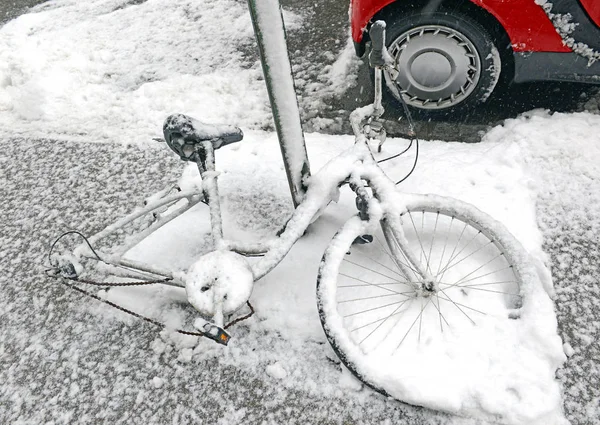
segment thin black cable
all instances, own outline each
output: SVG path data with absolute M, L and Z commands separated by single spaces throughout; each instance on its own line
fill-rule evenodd
M 246 302 L 246 303 L 250 310 L 250 313 L 236 319 L 224 326 L 225 330 L 234 325 L 253 316 L 255 312 L 254 308 L 253 307 L 249 301 Z
M 80 232 L 76 230 L 72 230 L 63 233 L 56 239 L 52 245 L 48 254 L 48 256 L 49 262 L 51 266 L 56 266 L 56 264 L 53 264 L 52 259 L 52 253 L 56 245 L 61 239 L 67 235 L 72 234 L 76 234 L 83 238 L 85 242 L 96 257 L 99 261 L 103 261 L 101 257 L 99 256 L 90 243 L 86 237 Z
M 394 184 L 397 185 L 403 182 L 404 181 L 412 174 L 416 167 L 418 159 L 419 153 L 419 142 L 418 138 L 415 137 L 416 143 L 416 151 L 415 158 L 412 169 L 409 172 L 406 176 Z
M 418 161 L 419 153 L 419 139 L 417 135 L 411 113 L 404 99 L 400 93 L 399 97 L 409 124 L 409 130 L 410 134 L 413 139 L 410 140 L 412 145 L 412 140 L 416 141 L 416 149 L 415 158 L 413 166 L 406 176 L 394 184 L 398 185 L 407 179 L 411 175 L 415 169 Z
M 411 139 L 409 146 L 403 151 L 398 154 L 392 156 L 382 160 L 376 162 L 381 163 L 398 157 L 407 152 L 412 146 L 414 141 L 416 145 L 416 150 L 415 159 L 413 165 L 411 169 L 405 177 L 394 184 L 397 185 L 401 183 L 407 179 L 414 171 L 416 167 L 418 161 L 419 151 L 419 139 L 417 136 L 412 115 L 406 103 L 402 94 L 395 86 L 396 85 L 391 85 L 390 89 L 394 92 L 395 96 L 401 103 L 406 117 L 409 125 L 409 135 Z
M 114 264 L 105 262 L 99 255 L 93 247 L 85 235 L 78 231 L 72 230 L 73 231 L 68 231 L 60 235 L 54 242 L 51 247 L 48 255 L 49 263 L 53 268 L 57 268 L 59 265 L 52 261 L 52 253 L 56 245 L 61 239 L 67 235 L 72 234 L 76 234 L 80 236 L 85 242 L 91 251 L 95 256 L 97 260 L 110 266 L 127 270 L 134 271 L 138 271 L 134 268 L 130 267 L 120 264 Z M 170 277 L 164 277 L 162 281 L 150 281 L 153 283 L 161 283 L 171 281 L 174 279 Z M 111 284 L 103 283 L 96 283 L 94 284 L 105 286 L 116 286 Z M 146 272 L 149 274 L 153 274 L 158 276 L 162 275 L 152 272 Z M 145 284 L 143 283 L 137 283 L 140 284 Z
M 401 152 L 390 157 L 380 160 L 377 161 L 378 164 L 385 162 L 389 160 L 394 159 L 402 155 L 408 151 L 412 146 L 414 139 L 411 138 L 410 144 L 409 144 L 407 148 L 406 148 Z
M 419 143 L 420 141 L 416 134 L 413 120 L 410 111 L 403 98 L 400 95 L 400 99 L 403 106 L 404 112 L 409 124 L 409 134 L 411 138 L 410 143 L 403 151 L 390 157 L 377 161 L 378 164 L 382 163 L 389 160 L 394 159 L 402 155 L 408 151 L 412 146 L 414 141 L 416 150 L 414 163 L 410 171 L 400 180 L 395 183 L 395 186 L 405 181 L 414 171 L 416 167 L 418 161 L 419 153 Z

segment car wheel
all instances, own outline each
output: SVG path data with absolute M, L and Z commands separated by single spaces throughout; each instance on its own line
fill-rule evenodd
M 487 100 L 493 91 L 499 79 L 502 59 L 489 34 L 481 25 L 472 19 L 456 12 L 448 13 L 435 12 L 428 14 L 411 14 L 387 23 L 386 45 L 396 64 L 395 70 L 385 71 L 384 76 L 387 94 L 398 104 L 401 96 L 414 114 L 422 118 L 443 118 L 465 115 Z

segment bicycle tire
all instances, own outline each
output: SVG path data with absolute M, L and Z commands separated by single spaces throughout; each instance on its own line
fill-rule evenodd
M 350 219 L 335 236 L 323 256 L 317 282 L 317 306 L 321 322 L 328 341 L 344 365 L 364 384 L 385 395 L 413 404 L 422 405 L 418 396 L 409 395 L 398 389 L 396 383 L 391 381 L 388 366 L 397 354 L 394 350 L 387 359 L 379 350 L 388 350 L 398 342 L 396 349 L 407 339 L 419 319 L 418 342 L 427 339 L 428 345 L 433 337 L 443 335 L 442 343 L 453 343 L 444 333 L 444 328 L 459 323 L 464 326 L 471 322 L 474 326 L 480 318 L 465 318 L 465 309 L 474 307 L 464 304 L 464 298 L 471 296 L 471 302 L 493 297 L 495 304 L 486 304 L 494 309 L 487 313 L 503 319 L 518 319 L 532 284 L 540 282 L 535 269 L 527 260 L 527 255 L 520 244 L 505 227 L 473 206 L 457 200 L 431 195 L 410 195 L 404 205 L 395 207 L 380 221 L 381 233 L 388 233 L 388 238 L 375 236 L 371 244 L 352 244 L 366 231 L 366 224 L 357 217 Z M 407 282 L 415 281 L 414 276 L 406 276 L 390 259 L 391 252 L 384 253 L 372 264 L 380 264 L 380 270 L 364 272 L 362 277 L 351 276 L 341 270 L 345 263 L 352 268 L 359 268 L 360 262 L 356 255 L 367 248 L 375 251 L 394 242 L 388 240 L 393 226 L 401 225 L 389 217 L 405 218 L 404 225 L 412 228 L 413 224 L 406 215 L 415 214 L 424 216 L 428 214 L 437 221 L 442 216 L 454 222 L 462 222 L 461 227 L 454 225 L 458 232 L 464 227 L 476 235 L 475 239 L 487 239 L 492 250 L 500 251 L 514 277 L 513 282 L 503 285 L 519 289 L 504 294 L 477 290 L 482 289 L 478 284 L 446 286 L 434 294 L 414 296 L 399 293 L 417 291 L 408 284 L 397 281 L 396 294 L 387 294 L 394 285 L 383 282 L 373 283 L 366 280 L 364 274 L 381 274 L 382 279 L 410 277 Z M 357 323 L 346 306 L 339 305 L 360 300 L 352 297 L 359 293 L 362 297 L 361 308 L 372 313 L 377 310 L 376 299 L 400 297 L 394 302 L 380 308 L 387 312 L 373 322 L 374 316 Z M 457 303 L 468 307 L 450 309 L 450 302 L 445 300 L 441 306 L 451 314 L 453 323 L 449 323 L 449 317 L 442 318 L 439 294 L 455 290 L 462 298 Z M 382 326 L 393 315 L 410 317 L 402 331 L 398 328 L 398 324 Z M 426 320 L 431 323 L 431 315 L 439 324 L 427 335 L 423 335 L 421 326 L 426 314 L 430 316 Z M 384 334 L 384 339 L 377 345 L 360 346 L 375 333 Z M 399 305 L 416 304 L 421 313 L 420 317 L 408 315 L 412 308 Z M 425 299 L 428 307 L 437 296 L 427 314 L 422 306 Z M 352 285 L 340 285 L 344 280 L 348 275 Z M 489 253 L 486 248 L 480 251 L 481 255 Z M 431 241 L 431 250 L 438 245 Z M 429 253 L 422 245 L 419 250 Z M 472 258 L 481 260 L 479 253 Z M 376 360 L 380 365 L 368 364 Z M 401 380 L 402 376 L 395 376 L 395 380 Z M 349 288 L 355 295 L 348 295 Z M 438 260 L 443 263 L 444 254 Z M 463 322 L 455 322 L 462 316 Z M 403 286 L 406 291 L 397 290 Z M 338 298 L 343 294 L 343 301 Z

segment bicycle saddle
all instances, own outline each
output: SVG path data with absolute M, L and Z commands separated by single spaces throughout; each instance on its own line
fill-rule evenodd
M 216 125 L 203 123 L 191 117 L 181 114 L 173 114 L 166 118 L 163 127 L 163 133 L 167 144 L 182 160 L 193 161 L 197 160 L 196 154 L 198 150 L 197 147 L 203 142 L 210 141 L 215 150 L 223 146 L 243 140 L 243 134 L 240 128 L 230 125 Z

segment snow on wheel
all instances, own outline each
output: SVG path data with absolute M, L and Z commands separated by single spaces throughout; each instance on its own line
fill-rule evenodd
M 486 335 L 496 332 L 501 336 L 518 326 L 520 314 L 529 285 L 524 283 L 538 277 L 524 260 L 525 254 L 517 241 L 498 223 L 470 205 L 454 200 L 430 196 L 416 196 L 410 198 L 405 208 L 392 210 L 376 229 L 370 228 L 357 217 L 349 221 L 334 238 L 323 257 L 317 287 L 318 307 L 322 324 L 329 341 L 344 364 L 361 380 L 378 391 L 413 404 L 422 404 L 423 394 L 414 393 L 407 383 L 414 379 L 425 388 L 437 385 L 448 385 L 444 378 L 451 380 L 455 369 L 475 367 L 481 359 L 477 352 L 492 348 Z M 365 244 L 354 244 L 356 238 L 365 234 L 372 235 L 373 242 Z M 456 409 L 441 404 L 435 408 L 451 411 Z M 407 247 L 412 255 L 406 256 L 400 247 Z M 444 364 L 450 371 L 440 371 Z M 424 400 L 432 401 L 429 394 Z

